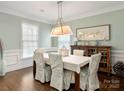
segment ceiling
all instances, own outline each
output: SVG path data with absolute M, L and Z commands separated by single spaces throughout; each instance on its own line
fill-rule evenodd
M 0 12 L 2 12 L 19 16 L 31 19 L 45 22 L 50 23 L 54 23 L 56 21 L 57 17 L 57 12 L 58 14 L 57 7 L 57 1 L 19 1 L 0 1 Z M 68 21 L 84 17 L 95 15 L 103 13 L 112 11 L 117 10 L 124 8 L 124 1 L 64 1 L 63 4 L 63 19 L 66 21 Z

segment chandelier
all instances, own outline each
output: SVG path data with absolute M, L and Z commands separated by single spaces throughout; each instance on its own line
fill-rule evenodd
M 57 2 L 58 6 L 58 18 L 56 23 L 52 29 L 51 34 L 51 36 L 59 36 L 68 35 L 72 35 L 73 34 L 71 28 L 67 25 L 64 23 L 62 16 L 62 1 L 59 1 Z

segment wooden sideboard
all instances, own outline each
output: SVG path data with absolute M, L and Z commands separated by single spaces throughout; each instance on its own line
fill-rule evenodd
M 85 45 L 87 46 L 83 45 L 71 45 L 71 54 L 73 54 L 73 50 L 76 49 L 80 49 L 85 51 L 84 54 L 84 56 L 91 56 L 92 55 L 100 52 L 102 54 L 101 59 L 99 66 L 99 71 L 110 73 L 111 73 L 111 59 L 110 55 L 111 51 L 111 46 L 89 46 Z

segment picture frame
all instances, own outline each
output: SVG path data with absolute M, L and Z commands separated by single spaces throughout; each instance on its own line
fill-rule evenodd
M 76 36 L 78 40 L 85 40 L 87 41 L 94 40 L 92 41 L 96 40 L 94 41 L 101 40 L 110 40 L 110 24 L 107 24 L 103 25 L 93 26 L 89 27 L 79 28 L 76 29 Z

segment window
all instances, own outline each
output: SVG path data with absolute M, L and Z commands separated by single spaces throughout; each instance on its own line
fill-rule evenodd
M 22 53 L 23 58 L 32 57 L 33 55 L 34 50 L 38 47 L 38 26 L 30 24 L 24 23 L 22 25 L 22 47 L 23 55 Z
M 64 48 L 62 47 L 69 49 L 70 47 L 70 36 L 68 35 L 64 35 L 66 36 L 59 36 L 58 39 L 58 47 L 60 48 Z

